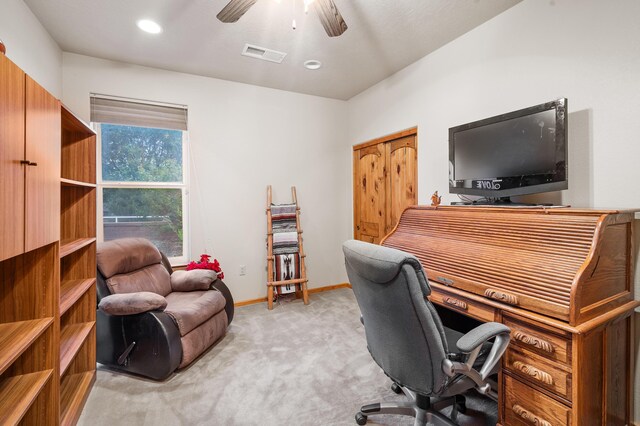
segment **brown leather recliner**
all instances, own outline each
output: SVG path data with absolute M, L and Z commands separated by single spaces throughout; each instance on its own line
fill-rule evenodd
M 177 369 L 185 367 L 225 335 L 227 328 L 233 317 L 233 299 L 226 285 L 217 278 L 208 290 L 182 291 L 172 291 L 171 276 L 173 272 L 165 256 L 149 240 L 138 238 L 125 238 L 99 244 L 97 252 L 98 275 L 97 284 L 97 305 L 111 294 L 126 295 L 116 297 L 135 300 L 146 295 L 155 301 L 160 300 L 162 305 L 114 315 L 98 309 L 97 314 L 97 361 L 107 366 L 159 380 L 164 379 Z

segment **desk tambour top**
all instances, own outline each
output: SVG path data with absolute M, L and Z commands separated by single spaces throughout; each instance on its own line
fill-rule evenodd
M 632 226 L 634 217 L 632 211 L 604 210 L 587 210 L 566 208 L 544 209 L 485 208 L 444 206 L 438 207 L 414 206 L 406 209 L 395 229 L 383 240 L 382 245 L 410 252 L 419 258 L 430 280 L 563 321 L 574 327 L 633 300 Z

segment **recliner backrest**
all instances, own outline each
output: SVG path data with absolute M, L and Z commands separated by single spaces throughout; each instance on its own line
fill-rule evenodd
M 143 291 L 153 292 L 165 296 L 171 292 L 170 274 L 162 263 L 162 256 L 157 248 L 148 240 L 141 238 L 123 238 L 98 244 L 97 255 L 97 262 L 99 271 L 104 277 L 111 293 L 129 293 Z
M 343 248 L 348 276 L 362 314 L 368 348 L 373 358 L 389 377 L 398 383 L 423 395 L 438 394 L 443 388 L 447 378 L 442 369 L 442 363 L 448 351 L 444 328 L 433 305 L 425 299 L 431 291 L 421 265 L 416 257 L 401 251 L 358 241 L 352 240 L 344 243 Z

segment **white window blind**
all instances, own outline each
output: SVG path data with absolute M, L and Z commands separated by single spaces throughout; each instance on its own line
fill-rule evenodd
M 160 104 L 131 99 L 92 94 L 90 99 L 91 111 L 91 122 L 98 123 L 105 123 L 143 127 L 160 128 L 187 131 L 187 106 Z

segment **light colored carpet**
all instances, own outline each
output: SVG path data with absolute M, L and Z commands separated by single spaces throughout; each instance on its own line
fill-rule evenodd
M 279 303 L 273 311 L 268 311 L 264 303 L 239 308 L 225 338 L 188 368 L 176 373 L 164 382 L 155 382 L 99 368 L 96 381 L 78 425 L 138 425 L 355 425 L 354 416 L 361 405 L 384 400 L 389 401 L 404 399 L 390 391 L 391 382 L 373 361 L 367 351 L 363 328 L 359 321 L 359 311 L 351 289 L 342 289 L 312 295 L 310 305 L 304 306 L 300 300 Z M 496 406 L 470 398 L 468 416 L 459 416 L 459 422 L 468 425 L 495 424 Z M 370 416 L 368 424 L 414 424 L 410 418 L 398 416 Z M 493 410 L 492 418 L 485 419 L 473 410 L 473 406 Z

